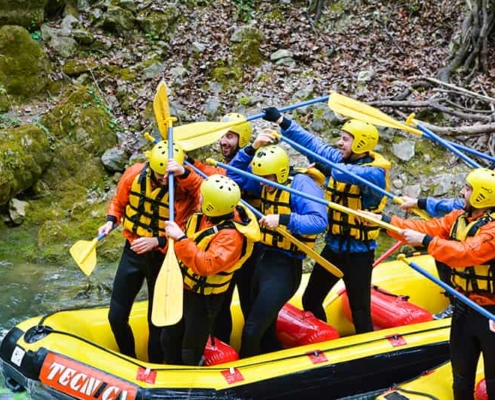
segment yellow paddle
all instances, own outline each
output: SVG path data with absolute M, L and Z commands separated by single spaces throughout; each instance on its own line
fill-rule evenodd
M 90 241 L 80 240 L 75 243 L 69 250 L 72 257 L 78 266 L 83 272 L 87 276 L 91 275 L 96 265 L 97 260 L 96 253 L 96 244 L 107 235 L 104 233 L 100 233 L 97 237 Z
M 412 127 L 397 121 L 379 110 L 371 106 L 354 99 L 345 96 L 332 91 L 328 103 L 329 108 L 336 113 L 368 122 L 375 125 L 396 128 L 420 136 L 424 135 L 421 131 Z
M 152 323 L 156 326 L 168 326 L 179 322 L 182 317 L 183 311 L 183 279 L 179 264 L 174 249 L 174 240 L 169 237 L 167 252 L 156 281 L 153 296 L 153 304 L 151 317 Z M 158 86 L 153 105 L 157 122 L 162 136 L 166 135 L 163 128 L 167 125 L 168 151 L 169 158 L 173 156 L 173 122 L 175 118 L 171 117 L 168 102 L 165 83 L 162 81 Z M 174 179 L 173 174 L 169 174 L 168 178 L 169 194 L 169 220 L 174 222 Z
M 160 132 L 163 139 L 167 139 L 168 133 L 168 128 L 167 121 L 170 117 L 170 111 L 167 92 L 166 84 L 161 80 L 157 87 L 157 89 L 154 97 L 153 106 L 155 117 Z
M 219 122 L 201 121 L 199 122 L 195 122 L 179 126 L 174 128 L 174 136 L 177 142 L 179 142 L 185 151 L 189 151 L 215 143 L 233 126 L 245 123 L 245 121 L 227 122 Z
M 411 114 L 407 119 L 405 124 L 398 121 L 377 109 L 371 106 L 339 94 L 332 92 L 328 104 L 331 109 L 337 113 L 371 123 L 375 125 L 395 128 L 400 129 L 419 136 L 426 137 L 431 140 L 440 144 L 452 152 L 473 168 L 479 168 L 480 164 L 476 162 L 461 152 L 460 150 L 479 156 L 486 159 L 486 155 L 464 146 L 451 142 L 440 137 L 423 125 L 418 121 L 414 119 L 415 114 Z M 415 126 L 419 129 L 417 129 L 411 126 Z
M 196 122 L 184 125 L 174 128 L 175 139 L 181 144 L 185 151 L 193 150 L 213 143 L 217 141 L 227 132 L 230 127 L 244 123 L 245 121 L 227 122 L 215 122 L 204 121 L 200 122 Z M 290 111 L 302 107 L 321 102 L 328 101 L 329 95 L 317 98 L 316 98 L 280 108 L 280 112 Z M 264 117 L 264 112 L 247 117 L 246 121 L 249 121 Z

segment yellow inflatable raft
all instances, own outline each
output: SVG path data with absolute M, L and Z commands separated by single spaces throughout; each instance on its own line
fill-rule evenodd
M 427 399 L 450 400 L 454 400 L 452 386 L 453 381 L 452 374 L 452 370 L 450 362 L 446 362 L 435 368 L 424 372 L 418 377 L 406 382 L 395 385 L 376 398 L 383 400 L 422 400 Z M 484 372 L 482 358 L 477 368 L 475 394 L 474 398 L 477 400 L 488 400 L 486 393 L 486 388 L 484 384 Z
M 107 320 L 108 308 L 68 310 L 30 319 L 20 323 L 9 331 L 0 347 L 3 375 L 8 386 L 14 390 L 29 390 L 36 398 L 35 391 L 42 391 L 56 398 L 122 400 L 145 399 L 263 399 L 340 398 L 370 391 L 384 390 L 396 382 L 402 382 L 440 364 L 448 359 L 448 341 L 450 320 L 418 322 L 410 320 L 408 324 L 356 335 L 345 311 L 345 295 L 341 281 L 327 297 L 325 304 L 329 324 L 339 331 L 337 337 L 271 353 L 212 366 L 191 367 L 148 363 L 146 359 L 147 333 L 146 302 L 135 303 L 130 320 L 136 339 L 138 359 L 130 358 L 119 353 Z M 401 297 L 390 296 L 392 306 L 408 303 L 426 310 L 427 314 L 441 311 L 448 303 L 440 288 L 401 261 L 392 261 L 379 264 L 373 271 L 373 284 L 383 293 L 392 293 Z M 237 302 L 233 306 L 234 328 L 232 343 L 237 350 L 243 322 Z M 414 262 L 436 277 L 433 259 L 425 254 L 414 258 Z M 300 309 L 300 297 L 307 281 L 306 276 L 300 289 L 290 302 Z M 401 314 L 388 308 L 390 314 Z

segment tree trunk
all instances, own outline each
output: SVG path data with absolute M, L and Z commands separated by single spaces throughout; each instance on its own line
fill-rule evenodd
M 458 48 L 454 54 L 451 62 L 437 73 L 438 78 L 444 82 L 448 81 L 451 75 L 458 71 L 461 73 L 465 82 L 469 82 L 480 71 L 484 73 L 488 72 L 488 64 L 487 60 L 488 52 L 488 43 L 490 36 L 494 34 L 495 20 L 495 0 L 466 0 L 468 10 L 462 24 L 460 35 Z

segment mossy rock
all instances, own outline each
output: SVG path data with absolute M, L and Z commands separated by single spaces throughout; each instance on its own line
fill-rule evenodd
M 44 128 L 58 139 L 57 148 L 62 148 L 66 144 L 73 144 L 79 146 L 79 149 L 84 151 L 93 155 L 102 155 L 105 150 L 112 147 L 116 144 L 117 140 L 116 134 L 113 129 L 113 117 L 109 113 L 104 100 L 99 97 L 93 89 L 82 86 L 82 87 L 72 87 L 66 95 L 67 99 L 65 103 L 54 108 L 51 113 L 42 116 L 39 122 Z
M 109 32 L 115 33 L 122 36 L 128 36 L 132 35 L 132 31 L 135 25 L 136 20 L 133 13 L 120 7 L 110 5 L 107 10 L 102 21 L 96 24 L 95 27 L 104 29 Z
M 146 36 L 151 40 L 170 37 L 174 30 L 180 15 L 178 8 L 174 6 L 170 6 L 165 8 L 159 12 L 151 11 L 153 12 L 143 11 L 138 14 L 137 19 L 138 24 L 142 31 L 145 32 Z
M 129 68 L 123 68 L 119 70 L 120 78 L 125 81 L 132 81 L 136 79 L 137 77 L 137 73 L 136 71 Z
M 211 79 L 216 82 L 221 83 L 224 88 L 228 87 L 234 81 L 239 83 L 243 76 L 241 69 L 235 67 L 229 68 L 231 67 L 219 67 L 212 70 Z
M 1 89 L 3 89 L 0 86 L 0 113 L 3 113 L 10 110 L 11 106 L 10 100 L 9 99 L 6 93 L 2 93 Z
M 263 59 L 260 49 L 260 41 L 253 39 L 249 39 L 243 41 L 240 43 L 233 45 L 232 49 L 237 58 L 236 63 L 241 66 L 246 65 L 254 66 L 258 66 L 262 63 Z
M 99 218 L 87 218 L 83 221 L 73 222 L 68 223 L 62 219 L 60 220 L 47 220 L 41 227 L 38 232 L 34 250 L 30 251 L 30 257 L 32 262 L 48 262 L 52 264 L 67 265 L 72 265 L 76 263 L 69 256 L 71 247 L 80 240 L 86 241 L 90 241 L 97 236 L 97 229 L 105 222 L 104 213 L 106 209 L 106 205 L 100 204 L 96 206 L 102 214 Z M 117 230 L 104 239 L 104 244 L 97 247 L 97 258 L 99 262 L 117 263 L 120 258 L 122 250 L 125 240 L 121 232 Z
M 78 76 L 84 73 L 88 72 L 97 67 L 96 63 L 91 61 L 69 60 L 62 68 L 62 70 L 66 75 L 71 76 Z
M 29 202 L 29 210 L 22 228 L 27 230 L 38 229 L 32 251 L 26 251 L 25 257 L 34 262 L 46 262 L 64 265 L 71 261 L 67 251 L 77 240 L 96 237 L 98 227 L 105 222 L 105 215 L 110 195 L 107 191 L 111 179 L 101 163 L 100 157 L 103 152 L 116 144 L 117 138 L 111 126 L 112 118 L 104 101 L 90 88 L 77 85 L 65 93 L 65 102 L 41 118 L 39 122 L 46 133 L 42 132 L 51 139 L 56 156 L 44 171 L 40 179 L 42 189 L 26 191 L 24 200 Z M 108 250 L 109 261 L 113 262 L 121 250 L 122 239 L 115 234 L 116 248 L 113 252 Z
M 4 26 L 0 28 L 0 60 L 0 87 L 3 87 L 9 95 L 17 96 L 22 99 L 26 99 L 38 95 L 47 85 L 49 81 L 48 76 L 51 71 L 51 66 L 46 56 L 40 47 L 31 37 L 27 30 L 19 26 Z
M 30 29 L 38 28 L 44 20 L 45 13 L 44 11 L 47 0 L 2 0 L 0 3 L 0 26 L 7 25 L 18 25 Z
M 6 203 L 17 194 L 31 187 L 41 176 L 43 171 L 47 168 L 51 161 L 53 156 L 51 145 L 45 133 L 40 129 L 33 125 L 25 125 L 18 128 L 8 129 L 0 131 L 0 205 Z

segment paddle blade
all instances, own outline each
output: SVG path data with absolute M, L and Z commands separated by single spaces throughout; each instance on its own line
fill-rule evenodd
M 375 125 L 393 128 L 403 130 L 422 137 L 422 132 L 419 130 L 395 120 L 381 111 L 371 106 L 351 98 L 342 95 L 332 91 L 328 101 L 328 105 L 331 110 L 339 114 L 352 118 L 358 119 Z
M 70 249 L 70 253 L 72 257 L 78 266 L 83 272 L 87 276 L 91 275 L 96 265 L 97 260 L 96 257 L 96 251 L 95 249 L 98 241 L 97 237 L 91 241 L 85 241 L 81 240 L 75 243 Z
M 168 97 L 165 83 L 162 81 L 160 81 L 153 102 L 153 106 L 155 117 L 161 136 L 165 139 L 167 138 L 168 122 L 170 118 L 170 111 Z
M 181 320 L 183 312 L 183 279 L 179 264 L 174 251 L 174 241 L 169 238 L 167 253 L 158 275 L 153 295 L 153 305 L 151 319 L 154 325 L 160 327 L 173 325 Z
M 217 122 L 201 121 L 174 127 L 174 134 L 175 140 L 179 142 L 185 151 L 189 151 L 209 145 L 218 141 L 231 127 L 237 123 L 234 124 L 230 122 Z

